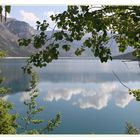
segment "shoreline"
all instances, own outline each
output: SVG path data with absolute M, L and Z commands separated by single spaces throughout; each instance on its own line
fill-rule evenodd
M 99 58 L 89 57 L 60 57 L 57 59 L 97 59 Z M 2 57 L 4 58 L 0 58 L 1 59 L 28 59 L 30 57 Z
M 1 59 L 26 59 L 30 57 L 2 57 L 4 58 L 0 58 Z
M 67 59 L 72 59 L 70 60 L 75 59 L 79 60 L 77 59 L 82 60 L 99 60 L 99 58 L 91 57 L 60 57 L 57 59 L 61 59 L 59 60 L 64 59 L 64 60 Z M 31 57 L 2 57 L 4 58 L 0 58 L 0 60 L 15 60 L 13 59 L 20 60 L 25 60 Z M 113 60 L 117 60 L 130 61 L 139 61 L 139 60 L 131 58 L 124 58 L 116 57 L 117 56 L 113 57 L 112 61 Z

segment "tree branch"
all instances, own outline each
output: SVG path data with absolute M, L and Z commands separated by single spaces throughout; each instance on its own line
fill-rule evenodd
M 123 86 L 129 90 L 132 90 L 124 84 L 116 74 L 113 70 L 112 72 L 113 74 Z

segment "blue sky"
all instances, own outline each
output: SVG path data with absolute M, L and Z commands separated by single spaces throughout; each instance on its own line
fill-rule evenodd
M 49 17 L 50 15 L 62 12 L 66 10 L 67 6 L 65 5 L 41 5 L 37 6 L 35 5 L 33 6 L 12 6 L 12 9 L 10 14 L 9 17 L 15 18 L 15 19 L 27 22 L 28 23 L 32 26 L 35 27 L 36 23 L 37 20 L 43 21 L 41 20 L 47 20 L 50 24 L 51 27 L 55 26 L 54 25 L 54 21 L 53 23 Z

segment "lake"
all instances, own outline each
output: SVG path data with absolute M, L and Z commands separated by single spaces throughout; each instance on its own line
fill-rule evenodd
M 137 61 L 129 62 L 124 62 L 120 60 L 116 60 L 110 61 L 106 63 L 101 64 L 99 60 L 85 59 L 61 59 L 51 63 L 45 68 L 42 69 L 36 68 L 38 75 L 38 87 L 40 94 L 37 100 L 38 104 L 47 107 L 40 115 L 39 113 L 39 118 L 46 120 L 54 118 L 56 113 L 60 112 L 62 117 L 62 121 L 59 127 L 54 130 L 51 134 L 124 134 L 125 130 L 126 122 L 130 122 L 136 127 L 140 129 L 140 102 L 137 102 L 133 96 L 128 94 L 128 90 L 121 84 L 113 73 L 114 72 L 125 85 L 132 89 L 140 88 L 140 69 Z M 25 115 L 26 109 L 25 105 L 23 104 L 24 100 L 28 99 L 28 94 L 24 91 L 28 88 L 29 82 L 29 77 L 22 72 L 21 67 L 25 65 L 25 61 L 16 59 L 1 59 L 0 64 L 1 76 L 5 77 L 4 85 L 11 88 L 11 93 L 5 95 L 4 99 L 9 101 L 14 104 L 14 109 L 12 112 L 16 113 L 17 112 L 23 116 Z M 38 126 L 30 126 L 35 129 Z M 19 123 L 23 124 L 19 120 Z M 20 133 L 20 130 L 17 132 Z

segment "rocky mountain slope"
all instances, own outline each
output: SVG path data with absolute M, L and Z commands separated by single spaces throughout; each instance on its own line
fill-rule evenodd
M 0 50 L 2 50 L 6 52 L 7 54 L 7 56 L 14 56 L 12 57 L 17 56 L 15 57 L 22 56 L 20 57 L 24 56 L 28 56 L 35 50 L 31 47 L 30 46 L 27 50 L 27 48 L 19 47 L 18 42 L 18 40 L 19 38 L 30 37 L 36 32 L 28 23 L 20 21 L 18 21 L 14 19 L 9 19 L 11 20 L 7 20 L 7 22 L 3 23 L 0 22 Z

